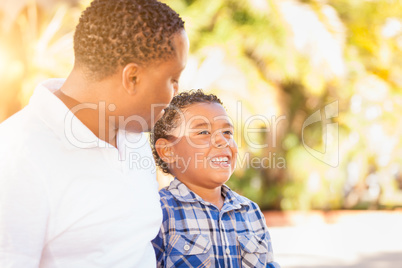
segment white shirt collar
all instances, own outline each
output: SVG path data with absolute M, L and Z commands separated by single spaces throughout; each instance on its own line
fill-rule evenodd
M 44 81 L 37 86 L 30 100 L 29 105 L 32 106 L 33 110 L 55 133 L 62 140 L 64 145 L 68 147 L 91 148 L 98 147 L 99 140 L 97 136 L 93 133 L 76 117 L 72 113 L 59 98 L 53 94 L 56 90 L 60 89 L 66 79 L 55 78 Z
M 65 146 L 69 148 L 81 148 L 85 149 L 94 148 L 112 148 L 113 146 L 106 142 L 100 139 L 85 125 L 76 117 L 73 114 L 58 97 L 53 94 L 56 90 L 60 89 L 66 79 L 54 78 L 45 81 L 37 86 L 30 100 L 29 105 L 32 109 L 55 133 L 62 141 Z M 142 133 L 135 133 L 119 130 L 117 138 L 117 144 L 120 149 L 127 146 L 136 148 L 140 145 L 144 145 L 144 138 Z

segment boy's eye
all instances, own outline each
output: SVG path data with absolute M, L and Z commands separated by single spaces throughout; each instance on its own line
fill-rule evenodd
M 210 134 L 210 132 L 206 130 L 198 132 L 199 135 L 206 135 Z

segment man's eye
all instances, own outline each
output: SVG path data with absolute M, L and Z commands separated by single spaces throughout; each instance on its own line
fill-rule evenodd
M 210 134 L 210 132 L 206 130 L 198 132 L 199 135 L 206 135 Z
M 233 132 L 229 130 L 227 131 L 222 132 L 226 135 L 228 135 L 232 136 L 233 134 Z

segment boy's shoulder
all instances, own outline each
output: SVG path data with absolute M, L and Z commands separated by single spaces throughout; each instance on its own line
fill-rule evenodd
M 197 197 L 191 190 L 187 188 L 187 186 L 177 179 L 175 178 L 170 184 L 169 186 L 162 188 L 159 192 L 160 198 L 165 200 L 174 199 L 185 202 L 193 202 L 197 201 Z
M 161 198 L 166 199 L 174 196 L 172 194 L 168 189 L 168 186 L 165 187 L 159 190 L 159 194 Z
M 173 211 L 184 207 L 193 205 L 193 203 L 198 201 L 192 199 L 192 201 L 190 196 L 182 196 L 180 192 L 177 188 L 173 188 L 169 186 L 166 187 L 159 190 L 160 200 L 161 206 L 163 210 Z
M 174 179 L 169 186 L 162 188 L 159 192 L 161 203 L 171 207 L 181 206 L 185 203 L 191 204 L 194 203 L 205 203 L 202 199 L 186 187 L 183 183 L 176 179 Z M 235 207 L 244 207 L 248 210 L 261 210 L 257 204 L 246 197 L 239 194 L 232 190 L 225 184 L 222 187 L 222 191 L 226 198 L 225 202 L 229 203 Z
M 250 207 L 254 209 L 259 209 L 259 207 L 256 203 L 244 196 L 243 196 L 232 190 L 226 185 L 223 185 L 223 191 L 225 191 L 225 195 L 229 195 L 229 197 L 231 200 L 235 200 L 236 198 L 237 202 L 238 202 L 243 205 L 246 206 Z

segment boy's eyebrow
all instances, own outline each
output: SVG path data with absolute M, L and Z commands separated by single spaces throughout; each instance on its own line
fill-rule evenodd
M 234 128 L 234 127 L 230 122 L 226 122 L 224 125 L 225 128 Z
M 191 128 L 195 128 L 210 127 L 211 125 L 205 122 L 201 122 L 203 123 L 199 123 L 193 126 L 191 126 Z M 227 123 L 224 123 L 223 127 L 226 128 L 234 128 L 234 126 L 229 122 L 225 122 Z

